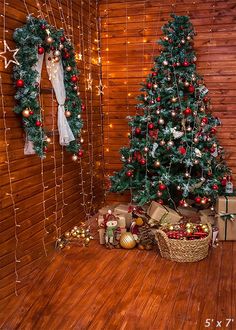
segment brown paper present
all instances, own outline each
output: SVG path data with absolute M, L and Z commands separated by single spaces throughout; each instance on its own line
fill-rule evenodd
M 218 214 L 222 212 L 227 213 L 236 213 L 236 196 L 220 196 L 217 201 L 216 204 L 216 213 L 218 213 Z
M 209 223 L 213 225 L 215 225 L 216 220 L 215 215 L 215 214 L 212 210 L 208 209 L 204 209 L 206 210 L 200 210 L 199 212 L 201 223 L 205 224 Z
M 114 209 L 114 214 L 118 216 L 124 216 L 126 221 L 126 225 L 125 226 L 126 228 L 130 228 L 130 226 L 132 222 L 132 214 L 133 213 L 129 212 L 130 205 L 126 204 L 121 204 L 117 206 Z
M 100 244 L 105 244 L 105 229 L 104 228 L 100 228 L 98 231 L 99 233 L 99 240 Z
M 216 224 L 219 229 L 219 240 L 236 240 L 236 196 L 220 196 L 217 201 L 216 206 L 217 217 L 216 220 Z
M 200 223 L 200 215 L 197 209 L 193 207 L 189 206 L 190 207 L 178 207 L 177 209 L 178 211 L 187 221 L 195 223 Z
M 164 206 L 154 201 L 152 201 L 147 211 L 148 216 L 150 217 L 149 224 L 152 226 L 160 224 L 163 224 L 164 222 L 173 223 L 171 224 L 178 223 L 182 217 L 181 215 L 172 209 L 166 206 Z
M 105 206 L 100 209 L 99 208 L 99 212 L 98 210 L 99 215 L 104 215 L 108 213 L 108 210 L 111 210 L 113 213 L 115 206 L 116 208 L 117 203 L 116 205 L 109 205 Z
M 216 225 L 218 228 L 219 229 L 218 238 L 221 241 L 226 241 L 224 240 L 231 241 L 235 241 L 236 239 L 236 220 L 230 219 L 225 219 L 219 216 L 217 216 L 216 221 Z

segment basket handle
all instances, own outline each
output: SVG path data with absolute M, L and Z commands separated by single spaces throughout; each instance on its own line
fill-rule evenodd
M 160 235 L 164 241 L 169 252 L 170 256 L 172 255 L 170 246 L 169 241 L 169 239 L 167 235 L 164 231 L 158 229 L 157 231 L 156 229 L 155 236 L 158 243 L 158 245 L 159 245 L 158 236 L 159 233 Z M 159 247 L 160 251 L 161 249 L 160 245 Z

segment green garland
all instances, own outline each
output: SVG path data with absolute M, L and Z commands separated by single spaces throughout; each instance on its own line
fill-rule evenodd
M 58 30 L 54 27 L 48 24 L 47 21 L 28 16 L 26 24 L 22 27 L 15 29 L 13 37 L 19 49 L 17 54 L 17 58 L 19 65 L 14 66 L 13 73 L 15 83 L 17 90 L 15 96 L 18 105 L 14 108 L 14 112 L 22 115 L 22 125 L 29 140 L 33 142 L 34 150 L 40 157 L 44 157 L 47 150 L 48 141 L 46 131 L 43 127 L 41 112 L 39 101 L 39 85 L 36 80 L 38 73 L 35 69 L 35 65 L 38 60 L 38 54 L 53 51 L 53 56 L 52 60 L 62 61 L 64 72 L 64 82 L 66 94 L 65 108 L 68 123 L 74 135 L 75 139 L 78 139 L 82 127 L 81 112 L 85 107 L 82 103 L 78 95 L 77 86 L 77 77 L 79 73 L 76 66 L 75 55 L 73 45 L 65 38 L 63 29 Z M 74 154 L 78 152 L 81 157 L 82 153 L 78 141 L 74 140 L 65 149 Z

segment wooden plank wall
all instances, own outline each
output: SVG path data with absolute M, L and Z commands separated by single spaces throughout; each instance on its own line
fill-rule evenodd
M 73 0 L 36 0 L 17 1 L 9 0 L 6 6 L 6 39 L 12 49 L 15 45 L 12 38 L 14 29 L 25 24 L 27 11 L 35 16 L 39 14 L 40 7 L 48 22 L 60 28 L 62 24 L 59 10 L 64 13 L 65 20 L 68 25 L 71 17 L 69 10 L 72 6 L 72 18 L 76 51 L 84 53 L 84 59 L 78 65 L 81 72 L 80 79 L 80 84 L 81 97 L 87 105 L 87 111 L 83 114 L 84 126 L 84 144 L 83 148 L 85 152 L 82 163 L 84 191 L 86 195 L 82 196 L 81 177 L 81 165 L 71 160 L 71 154 L 63 152 L 57 141 L 59 135 L 55 136 L 55 143 L 50 145 L 46 159 L 42 161 L 35 155 L 23 156 L 24 138 L 20 120 L 12 111 L 15 104 L 14 99 L 15 90 L 11 79 L 12 71 L 12 65 L 5 69 L 1 60 L 0 65 L 0 72 L 2 77 L 7 129 L 6 134 L 9 153 L 9 173 L 7 163 L 3 114 L 3 109 L 1 109 L 0 125 L 1 197 L 0 244 L 0 300 L 4 300 L 14 293 L 16 276 L 15 269 L 21 282 L 17 284 L 18 293 L 22 292 L 46 260 L 43 244 L 44 239 L 48 255 L 53 249 L 58 230 L 65 231 L 86 218 L 83 203 L 95 209 L 100 205 L 103 198 L 102 151 L 100 102 L 96 87 L 98 84 L 99 66 L 94 63 L 98 60 L 96 23 L 97 11 L 95 0 L 85 0 L 81 1 Z M 57 104 L 44 67 L 43 72 L 41 97 L 44 110 L 46 127 L 50 130 L 56 125 Z M 90 48 L 92 59 L 92 72 L 93 86 L 92 91 L 85 91 L 85 80 L 88 76 Z M 20 227 L 15 228 L 12 199 L 10 195 L 9 174 L 12 179 L 13 198 L 16 204 L 16 220 Z M 2 36 L 3 28 L 3 21 L 1 16 L 0 23 L 0 36 Z M 18 238 L 18 247 L 15 255 L 16 233 Z M 0 1 L 0 12 L 3 13 L 3 1 Z M 15 264 L 15 257 L 21 262 Z M 0 46 L 1 52 L 3 47 L 2 40 Z M 94 176 L 93 182 L 91 179 L 92 172 Z M 94 166 L 94 171 L 89 172 Z M 45 215 L 43 210 L 45 204 Z M 94 195 L 94 200 L 90 199 Z
M 121 146 L 128 144 L 127 134 L 129 130 L 127 123 L 126 116 L 135 114 L 136 98 L 139 94 L 140 84 L 149 72 L 153 63 L 153 55 L 159 55 L 158 46 L 155 42 L 162 36 L 161 28 L 168 19 L 171 12 L 181 15 L 189 15 L 197 33 L 194 45 L 198 56 L 197 69 L 204 77 L 212 99 L 212 112 L 221 118 L 223 126 L 219 131 L 218 136 L 226 151 L 228 163 L 232 168 L 234 174 L 236 170 L 236 139 L 236 43 L 236 0 L 208 0 L 204 1 L 198 0 L 193 1 L 185 0 L 161 0 L 157 1 L 139 0 L 101 0 L 100 13 L 102 20 L 102 45 L 103 79 L 106 86 L 104 96 L 105 148 L 106 174 L 110 175 L 121 167 L 121 163 L 118 152 Z M 111 202 L 129 200 L 129 195 L 108 194 L 107 201 Z

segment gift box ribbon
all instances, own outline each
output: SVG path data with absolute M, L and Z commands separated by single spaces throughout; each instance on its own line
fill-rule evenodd
M 223 221 L 224 219 L 225 223 L 225 236 L 224 238 L 226 241 L 227 237 L 227 230 L 228 220 L 233 221 L 235 220 L 235 217 L 236 213 L 229 213 L 228 210 L 229 212 L 228 198 L 229 197 L 225 196 L 226 202 L 226 208 L 225 212 L 220 212 L 219 214 Z

